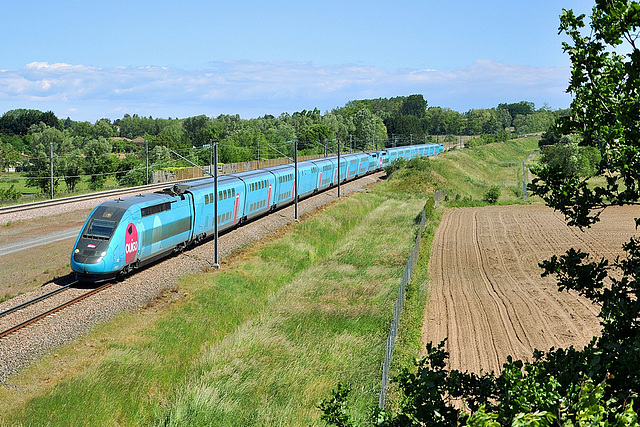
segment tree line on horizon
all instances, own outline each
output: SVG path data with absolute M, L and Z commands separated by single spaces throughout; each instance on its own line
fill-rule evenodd
M 185 118 L 156 118 L 125 114 L 123 118 L 114 120 L 103 118 L 94 123 L 57 118 L 53 112 L 24 109 L 9 110 L 0 117 L 0 171 L 15 166 L 28 173 L 27 185 L 40 188 L 44 194 L 50 191 L 50 163 L 53 156 L 54 192 L 63 181 L 68 192 L 73 192 L 78 182 L 84 178 L 92 189 L 102 189 L 109 175 L 114 175 L 121 185 L 145 184 L 147 148 L 150 164 L 156 167 L 176 166 L 174 151 L 196 164 L 203 166 L 210 163 L 209 143 L 217 140 L 220 163 L 230 163 L 294 155 L 292 141 L 297 140 L 299 153 L 303 155 L 336 152 L 338 139 L 344 150 L 364 151 L 395 145 L 405 145 L 445 139 L 452 135 L 477 135 L 476 144 L 508 139 L 513 134 L 524 134 L 546 131 L 558 118 L 569 114 L 569 110 L 536 109 L 533 102 L 503 103 L 488 109 L 473 109 L 463 113 L 440 107 L 430 107 L 421 93 L 407 96 L 349 101 L 345 106 L 322 113 L 317 109 L 271 115 L 245 120 L 238 115 L 220 115 L 216 117 L 201 115 Z M 131 141 L 138 137 L 144 138 L 148 146 Z

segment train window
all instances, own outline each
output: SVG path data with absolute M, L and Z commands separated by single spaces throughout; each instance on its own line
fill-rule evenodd
M 86 232 L 83 236 L 90 238 L 109 239 L 115 227 L 116 223 L 115 221 L 102 220 L 98 219 L 93 219 L 87 228 Z
M 205 204 L 209 204 L 210 203 L 209 200 L 209 194 L 205 194 Z
M 171 208 L 171 204 L 170 202 L 167 202 L 147 207 L 141 209 L 141 216 L 144 217 L 154 214 L 170 210 Z

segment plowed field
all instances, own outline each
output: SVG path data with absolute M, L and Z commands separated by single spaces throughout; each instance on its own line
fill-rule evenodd
M 431 281 L 422 334 L 424 342 L 432 341 L 436 343 L 448 336 L 447 349 L 450 353 L 449 368 L 481 372 L 499 371 L 509 355 L 519 358 L 530 358 L 534 349 L 547 350 L 552 347 L 584 346 L 600 329 L 597 315 L 599 308 L 573 292 L 559 292 L 554 277 L 542 278 L 538 263 L 554 254 L 561 254 L 571 247 L 580 248 L 598 259 L 602 257 L 612 260 L 623 253 L 621 245 L 636 233 L 633 218 L 640 215 L 637 207 L 614 207 L 606 209 L 599 223 L 583 232 L 576 228 L 567 227 L 562 215 L 545 206 L 494 206 L 496 207 L 450 209 L 445 214 L 434 238 L 430 263 Z

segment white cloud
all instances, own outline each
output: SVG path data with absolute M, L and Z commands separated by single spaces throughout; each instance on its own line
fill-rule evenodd
M 371 66 L 340 65 L 317 66 L 304 62 L 217 61 L 205 69 L 190 70 L 162 67 L 119 67 L 107 68 L 59 63 L 33 62 L 18 70 L 0 70 L 0 112 L 15 108 L 32 108 L 55 111 L 60 117 L 72 113 L 74 119 L 92 121 L 102 117 L 120 118 L 125 112 L 164 117 L 183 117 L 199 114 L 239 114 L 244 117 L 314 108 L 330 109 L 354 99 L 388 97 L 422 93 L 430 104 L 465 111 L 469 109 L 496 106 L 498 102 L 532 101 L 539 105 L 547 102 L 553 107 L 567 107 L 570 99 L 564 92 L 569 76 L 569 69 L 530 67 L 501 63 L 486 59 L 477 61 L 460 70 L 406 69 L 389 70 Z

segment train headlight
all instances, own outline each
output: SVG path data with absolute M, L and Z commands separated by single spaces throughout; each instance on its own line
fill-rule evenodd
M 80 250 L 76 248 L 74 252 L 75 252 L 75 254 L 81 253 L 80 252 Z
M 103 257 L 107 255 L 107 252 L 105 251 L 101 253 L 100 256 Z

